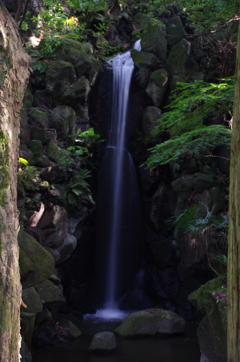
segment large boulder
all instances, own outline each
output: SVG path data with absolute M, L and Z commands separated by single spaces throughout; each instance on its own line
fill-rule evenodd
M 147 52 L 155 54 L 161 62 L 165 63 L 166 59 L 167 49 L 167 42 L 165 34 L 162 32 L 160 26 L 151 24 L 148 24 L 148 25 L 144 30 L 142 34 L 141 41 L 142 52 Z
M 31 140 L 36 140 L 40 141 L 44 143 L 47 139 L 47 131 L 49 124 L 48 117 L 46 113 L 36 108 L 32 108 L 29 113 L 29 114 L 31 121 L 31 134 L 30 136 Z
M 64 105 L 57 105 L 53 110 L 50 119 L 50 127 L 55 129 L 56 130 L 58 139 L 65 139 L 68 135 L 72 133 L 74 125 L 76 120 L 76 116 L 75 112 L 71 107 Z
M 66 89 L 59 99 L 60 99 L 62 103 L 69 104 L 74 106 L 78 104 L 80 102 L 81 105 L 86 105 L 87 103 L 87 98 L 91 88 L 90 89 L 90 84 L 88 79 L 84 76 L 83 76 L 75 82 Z
M 43 248 L 35 239 L 25 232 L 20 231 L 18 235 L 18 241 L 20 249 L 20 255 L 19 260 L 21 279 L 22 284 L 23 288 L 27 288 L 35 285 L 43 281 L 50 276 L 53 272 L 55 266 L 55 262 L 53 258 L 50 253 Z
M 226 362 L 227 358 L 227 289 L 223 282 L 222 278 L 217 278 L 207 282 L 194 292 L 190 294 L 189 299 L 192 304 L 205 315 L 205 316 L 199 325 L 197 332 L 200 349 L 210 362 Z
M 142 121 L 141 129 L 145 137 L 152 139 L 156 138 L 156 135 L 153 134 L 153 131 L 157 124 L 157 122 L 159 119 L 162 113 L 160 109 L 156 107 L 152 106 L 148 106 L 144 111 Z
M 186 323 L 184 319 L 173 312 L 158 308 L 153 308 L 132 313 L 124 319 L 120 325 L 115 329 L 115 333 L 120 336 L 127 337 L 139 335 L 155 335 L 156 333 L 169 334 L 183 333 L 185 330 L 185 325 Z
M 28 313 L 32 313 L 36 314 L 42 312 L 43 310 L 43 304 L 39 295 L 34 287 L 30 287 L 30 288 L 23 289 L 22 294 L 22 299 L 26 306 L 26 307 L 24 310 L 24 312 Z
M 160 69 L 155 71 L 151 74 L 146 90 L 146 92 L 151 99 L 153 103 L 154 106 L 159 107 L 161 106 L 161 104 L 163 97 L 165 93 L 168 82 L 168 74 L 165 69 Z
M 66 210 L 62 206 L 56 205 L 51 208 L 46 209 L 43 214 L 37 225 L 37 226 L 41 231 L 41 244 L 56 249 L 62 246 L 67 236 L 68 228 L 68 215 Z
M 48 68 L 46 74 L 46 88 L 49 94 L 55 99 L 59 98 L 68 88 L 68 87 L 76 81 L 76 73 L 74 67 L 71 63 L 60 60 L 56 61 L 54 61 Z
M 134 62 L 135 68 L 136 66 L 135 79 L 137 84 L 141 87 L 145 87 L 147 84 L 150 76 L 151 70 L 153 70 L 157 68 L 158 64 L 158 60 L 156 56 L 154 54 L 140 51 L 133 49 L 131 52 L 132 58 Z
M 179 16 L 174 16 L 176 17 L 171 17 L 168 21 L 166 32 L 167 32 L 167 40 L 170 47 L 172 47 L 178 43 L 183 38 L 187 35 L 185 31 L 181 20 Z
M 44 307 L 46 307 L 52 313 L 53 313 L 57 312 L 62 305 L 66 302 L 62 291 L 58 286 L 54 284 L 49 280 L 44 280 L 44 281 L 36 285 L 35 288 L 39 295 L 43 303 Z
M 171 76 L 177 76 L 182 77 L 184 80 L 193 76 L 197 73 L 199 73 L 199 67 L 195 60 L 191 54 L 191 43 L 184 38 L 172 48 L 169 54 L 166 64 L 166 68 L 170 75 Z
M 96 334 L 95 334 L 93 338 L 90 346 L 89 351 L 93 353 L 106 354 L 115 351 L 116 347 L 116 339 L 114 333 L 110 332 L 100 332 Z

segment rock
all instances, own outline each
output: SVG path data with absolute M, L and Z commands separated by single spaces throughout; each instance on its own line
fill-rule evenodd
M 58 265 L 60 264 L 69 258 L 75 249 L 77 245 L 77 241 L 76 237 L 70 234 L 67 234 L 66 238 L 65 238 L 63 243 L 60 248 L 57 249 L 60 254 L 60 258 L 57 262 L 57 266 Z
M 58 163 L 59 158 L 60 154 L 60 150 L 57 143 L 54 139 L 51 139 L 49 143 L 48 144 L 46 152 L 49 159 L 55 163 Z
M 61 95 L 60 99 L 62 103 L 74 105 L 79 103 L 80 101 L 81 105 L 86 105 L 88 95 L 90 91 L 90 84 L 88 79 L 84 76 L 83 76 L 65 90 L 66 91 Z
M 27 288 L 35 285 L 41 282 L 50 276 L 53 272 L 55 265 L 53 257 L 33 238 L 28 234 L 22 231 L 20 231 L 18 235 L 18 241 L 20 249 L 20 253 L 19 264 L 20 268 L 21 280 L 23 288 Z
M 31 362 L 33 361 L 32 358 L 31 352 L 24 341 L 23 337 L 21 343 L 21 345 L 20 354 L 22 362 L 23 361 Z
M 31 90 L 30 91 L 29 86 L 26 90 L 25 95 L 24 93 L 23 104 L 23 109 L 30 108 L 32 107 L 33 101 L 33 96 Z
M 163 223 L 163 220 L 168 220 L 173 214 L 175 209 L 177 198 L 175 193 L 172 188 L 168 185 L 162 182 L 158 187 L 152 198 L 152 202 L 151 206 L 150 217 L 151 221 L 155 224 L 156 230 L 160 231 L 164 235 L 168 235 L 169 231 L 167 225 Z
M 179 16 L 174 16 L 176 17 L 171 17 L 168 21 L 166 32 L 167 34 L 167 40 L 170 47 L 172 47 L 178 43 L 183 38 L 187 35 L 183 27 L 182 22 Z
M 25 159 L 30 163 L 32 161 L 33 157 L 33 153 L 25 144 L 21 144 L 19 149 L 20 151 L 20 156 Z
M 144 110 L 142 122 L 141 129 L 145 137 L 152 139 L 156 138 L 156 135 L 153 134 L 153 131 L 162 113 L 160 109 L 151 105 Z
M 142 67 L 153 69 L 157 64 L 158 60 L 156 56 L 154 54 L 136 50 L 137 49 L 132 49 L 131 52 L 131 54 L 134 64 L 138 69 Z
M 210 174 L 206 174 L 198 173 L 199 174 L 195 174 L 193 185 L 194 190 L 196 190 L 196 192 L 201 192 L 214 186 L 214 176 Z
M 50 165 L 50 161 L 48 157 L 45 155 L 40 156 L 34 157 L 34 165 L 38 166 L 36 167 L 42 167 L 40 168 L 47 167 Z
M 21 124 L 20 131 L 20 145 L 25 144 L 29 141 L 30 137 L 31 129 L 28 124 L 28 116 L 26 111 L 22 109 L 20 111 L 20 126 Z
M 76 120 L 76 116 L 75 112 L 71 107 L 64 105 L 57 105 L 53 110 L 51 114 L 50 121 L 50 127 L 56 130 L 58 139 L 64 139 L 70 134 L 72 134 L 73 128 Z
M 151 74 L 146 90 L 146 92 L 151 99 L 153 103 L 154 106 L 159 107 L 161 106 L 161 103 L 167 86 L 168 80 L 168 75 L 166 71 L 162 69 L 160 69 L 155 71 Z
M 141 311 L 135 312 L 126 317 L 119 326 L 115 329 L 115 333 L 120 336 L 126 337 L 130 336 L 143 335 L 154 335 L 157 333 L 170 334 L 183 333 L 185 330 L 185 320 L 173 312 L 158 308 L 154 308 Z
M 196 308 L 202 312 L 205 316 L 199 325 L 197 332 L 200 349 L 207 358 L 212 362 L 225 362 L 227 359 L 227 292 L 226 287 L 223 286 L 223 282 L 221 278 L 217 278 L 207 282 L 207 283 L 203 285 L 197 290 L 189 295 L 189 300 Z
M 114 333 L 110 332 L 100 332 L 96 334 L 95 334 L 93 338 L 90 346 L 89 351 L 93 353 L 105 354 L 110 353 L 115 351 L 116 347 L 116 339 Z
M 44 281 L 40 283 L 35 286 L 36 290 L 38 293 L 45 307 L 50 310 L 51 313 L 56 313 L 62 305 L 66 302 L 62 292 L 60 288 L 52 283 L 50 280 L 44 280 Z
M 162 32 L 160 26 L 151 24 L 148 24 L 147 26 L 142 33 L 141 42 L 142 51 L 151 53 L 155 54 L 160 61 L 164 63 L 165 63 L 166 59 L 167 47 L 167 42 L 165 34 Z
M 55 99 L 59 98 L 70 86 L 72 84 L 76 81 L 76 73 L 74 67 L 71 63 L 60 60 L 56 61 L 54 61 L 48 68 L 46 74 L 46 89 L 51 96 Z
M 149 17 L 147 15 L 140 12 L 138 13 L 134 16 L 133 21 L 134 24 L 137 29 L 141 29 L 141 30 L 145 28 L 149 23 Z
M 73 323 L 70 321 L 66 321 L 67 329 L 68 327 L 68 332 L 66 336 L 66 338 L 71 340 L 74 339 L 75 339 L 81 336 L 81 332 L 77 326 Z
M 36 314 L 42 311 L 43 309 L 43 305 L 38 293 L 36 291 L 33 286 L 29 288 L 23 289 L 22 294 L 22 299 L 25 304 L 26 304 L 27 308 L 24 308 L 24 312 L 28 313 L 32 313 Z
M 30 140 L 27 144 L 28 147 L 32 152 L 34 156 L 39 156 L 41 157 L 43 155 L 44 151 L 43 146 L 41 141 L 37 140 Z
M 199 67 L 195 60 L 191 54 L 191 43 L 185 39 L 183 39 L 173 47 L 170 52 L 168 58 L 166 62 L 166 68 L 170 76 L 178 76 L 184 78 L 186 81 L 186 79 L 191 77 L 195 74 L 199 72 Z
M 158 65 L 158 60 L 156 56 L 154 54 L 145 52 L 139 52 L 138 50 L 134 49 L 131 52 L 131 53 L 135 66 L 137 70 L 135 73 L 135 79 L 137 84 L 141 87 L 145 87 L 147 84 L 150 76 L 151 70 L 155 70 Z
M 84 106 L 78 105 L 76 106 L 76 110 L 77 118 L 76 123 L 81 124 L 89 124 L 89 119 L 88 106 Z
M 69 173 L 67 171 L 63 169 L 58 166 L 49 166 L 51 167 L 47 167 L 40 175 L 40 177 L 44 180 L 48 181 L 50 184 L 55 183 L 60 183 L 60 184 L 68 181 L 69 177 Z
M 34 324 L 36 315 L 33 313 L 29 313 L 21 312 L 20 318 L 21 322 L 21 334 L 27 347 L 30 348 L 33 334 L 34 328 Z
M 48 117 L 46 113 L 36 108 L 34 108 L 30 110 L 29 115 L 30 116 L 32 121 L 31 124 L 31 132 L 30 136 L 31 140 L 36 140 L 40 141 L 44 143 L 47 139 L 48 119 Z
M 50 108 L 52 107 L 52 99 L 49 95 L 46 90 L 36 90 L 34 94 L 34 102 L 35 106 L 40 107 L 44 106 Z
M 67 236 L 68 224 L 68 219 L 67 212 L 62 206 L 56 205 L 51 208 L 46 209 L 43 214 L 37 225 L 38 228 L 42 231 L 41 236 L 41 244 L 52 248 L 56 249 L 62 246 Z
M 211 362 L 204 354 L 201 350 L 201 355 L 200 362 Z

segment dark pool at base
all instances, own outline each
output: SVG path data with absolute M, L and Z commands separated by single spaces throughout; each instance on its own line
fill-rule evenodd
M 186 332 L 184 335 L 164 338 L 160 336 L 150 337 L 141 337 L 126 339 L 117 337 L 117 348 L 114 354 L 97 356 L 90 354 L 88 350 L 94 333 L 105 330 L 112 331 L 120 323 L 115 321 L 102 323 L 99 322 L 91 323 L 91 321 L 83 321 L 82 329 L 82 337 L 70 342 L 61 344 L 57 346 L 48 348 L 35 350 L 33 353 L 33 362 L 116 362 L 200 362 L 200 353 L 196 335 L 196 326 L 191 323 L 187 324 Z

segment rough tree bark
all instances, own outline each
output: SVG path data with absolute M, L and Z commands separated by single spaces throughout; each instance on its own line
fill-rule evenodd
M 29 56 L 24 52 L 15 22 L 7 11 L 1 0 L 0 1 L 0 362 L 15 362 L 19 361 L 19 350 L 21 287 L 20 282 L 18 262 L 18 245 L 17 241 L 18 225 L 18 211 L 16 205 L 16 192 L 17 172 L 19 121 L 19 113 L 29 73 Z
M 235 86 L 234 101 L 232 141 L 231 146 L 230 179 L 229 212 L 228 259 L 228 362 L 240 362 L 240 26 L 239 24 L 237 53 L 236 72 Z

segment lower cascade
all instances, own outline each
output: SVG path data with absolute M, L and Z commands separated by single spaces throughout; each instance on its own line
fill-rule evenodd
M 131 82 L 134 66 L 130 50 L 122 55 L 118 55 L 107 63 L 112 68 L 113 86 L 111 117 L 111 125 L 107 135 L 106 146 L 100 169 L 99 175 L 98 198 L 97 202 L 98 208 L 96 233 L 97 239 L 95 289 L 98 297 L 103 307 L 103 316 L 112 318 L 119 307 L 119 302 L 133 284 L 137 272 L 140 266 L 141 248 L 141 216 L 138 187 L 135 168 L 131 154 L 127 151 L 127 144 L 128 134 L 127 130 L 129 95 Z M 137 41 L 134 46 L 135 49 L 140 50 L 140 41 Z

